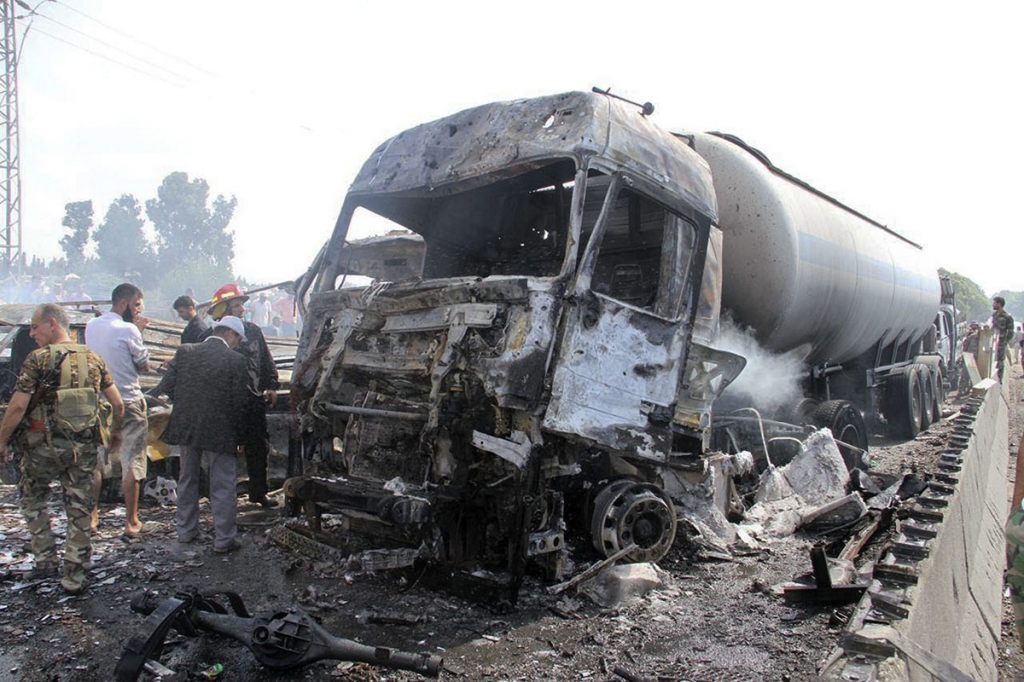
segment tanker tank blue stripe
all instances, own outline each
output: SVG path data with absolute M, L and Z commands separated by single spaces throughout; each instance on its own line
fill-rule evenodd
M 798 234 L 799 256 L 801 262 L 816 265 L 833 270 L 837 270 L 862 277 L 869 278 L 906 289 L 920 290 L 933 285 L 933 278 L 926 278 L 920 274 L 876 258 L 867 257 L 853 249 L 809 233 L 801 232 Z M 843 254 L 842 258 L 836 258 L 837 251 Z M 858 272 L 857 266 L 868 266 Z

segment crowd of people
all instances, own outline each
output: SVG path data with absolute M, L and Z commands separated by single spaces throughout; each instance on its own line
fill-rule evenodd
M 86 284 L 80 276 L 69 274 L 63 278 L 45 277 L 37 274 L 19 281 L 11 280 L 4 287 L 0 287 L 0 302 L 37 304 L 41 302 L 81 304 L 74 306 L 79 310 L 87 307 L 98 298 L 86 289 Z M 286 290 L 280 289 L 272 295 L 265 291 L 258 294 L 244 313 L 244 319 L 252 322 L 261 328 L 265 336 L 296 337 L 301 329 L 301 318 L 295 304 L 294 297 Z M 175 300 L 171 306 L 187 323 L 194 317 L 198 318 L 195 324 L 208 326 L 198 308 L 195 292 L 191 289 Z M 189 317 L 183 317 L 181 309 L 192 306 L 192 312 Z M 137 284 L 137 278 L 130 278 L 126 283 Z
M 0 296 L 5 302 L 23 303 L 56 302 L 54 303 L 89 302 L 96 299 L 87 291 L 85 283 L 82 278 L 74 274 L 67 275 L 62 278 L 46 277 L 36 274 L 18 281 L 14 279 L 7 281 L 0 291 Z
M 110 309 L 86 323 L 84 345 L 71 339 L 69 316 L 57 302 L 39 304 L 32 313 L 30 335 L 39 348 L 26 357 L 0 427 L 0 461 L 10 462 L 13 448 L 20 456 L 20 506 L 30 533 L 34 567 L 31 577 L 58 578 L 67 594 L 83 592 L 91 555 L 91 536 L 100 522 L 98 503 L 103 478 L 112 476 L 115 461 L 120 464 L 125 511 L 123 534 L 130 539 L 156 530 L 159 525 L 139 519 L 139 490 L 147 475 L 147 395 L 142 390 L 138 375 L 151 369 L 149 352 L 141 336 L 151 321 L 143 315 L 144 295 L 139 287 L 126 281 L 112 290 Z M 174 301 L 174 309 L 185 323 L 180 345 L 150 397 L 167 395 L 175 406 L 161 440 L 181 450 L 175 521 L 177 541 L 188 544 L 199 540 L 199 465 L 205 457 L 209 467 L 209 497 L 213 518 L 213 552 L 233 552 L 241 546 L 237 536 L 236 453 L 245 453 L 249 501 L 268 508 L 278 503 L 268 496 L 267 474 L 269 445 L 266 412 L 276 404 L 280 380 L 263 330 L 294 334 L 296 321 L 290 298 L 261 295 L 247 315 L 245 303 L 250 299 L 233 283 L 215 291 L 208 312 L 211 323 L 198 316 L 192 291 Z M 46 501 L 54 478 L 61 484 L 68 525 L 61 572 Z

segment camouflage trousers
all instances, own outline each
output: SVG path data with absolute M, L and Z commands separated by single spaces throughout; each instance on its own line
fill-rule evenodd
M 61 585 L 70 590 L 79 590 L 85 582 L 86 574 L 83 564 L 91 558 L 91 541 L 90 526 L 93 503 L 93 474 L 96 464 L 97 449 L 94 443 L 78 443 L 55 437 L 52 447 L 43 442 L 30 443 L 24 452 L 21 462 L 20 507 L 31 535 L 31 547 L 37 567 L 54 567 L 58 565 L 55 540 L 51 527 L 51 519 L 47 505 L 51 483 L 56 477 L 61 484 L 67 519 L 67 532 L 64 547 L 64 570 Z
M 1004 376 L 1005 365 L 1008 353 L 1008 342 L 1006 343 L 998 343 L 995 348 L 995 360 L 997 379 L 1001 384 Z

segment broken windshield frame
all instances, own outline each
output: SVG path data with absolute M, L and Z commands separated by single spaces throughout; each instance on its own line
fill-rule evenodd
M 584 193 L 591 195 L 607 181 L 607 187 L 596 222 L 590 226 L 583 220 L 581 239 L 584 245 L 584 254 L 575 287 L 576 296 L 594 294 L 667 321 L 678 322 L 684 311 L 684 293 L 697 252 L 698 228 L 694 223 L 651 198 L 654 192 L 643 190 L 635 178 L 620 173 L 610 176 L 590 176 Z M 584 203 L 593 203 L 593 196 L 587 196 Z
M 420 277 L 425 280 L 452 280 L 510 276 L 568 280 L 577 274 L 577 264 L 595 235 L 598 242 L 607 240 L 602 250 L 595 245 L 589 269 L 578 274 L 594 292 L 661 318 L 676 321 L 682 313 L 683 292 L 696 248 L 697 226 L 654 199 L 652 191 L 638 191 L 636 178 L 593 170 L 588 163 L 577 169 L 573 160 L 558 159 L 544 165 L 521 168 L 448 193 L 420 191 L 350 197 L 339 220 L 337 234 L 348 234 L 364 211 L 378 224 L 408 229 L 424 238 L 425 249 Z M 318 292 L 338 287 L 347 269 L 340 250 L 332 243 L 322 272 L 330 278 L 317 284 Z
M 371 213 L 367 222 L 379 217 L 377 224 L 405 228 L 421 236 L 426 247 L 421 274 L 425 280 L 447 280 L 501 276 L 552 278 L 562 275 L 571 238 L 571 205 L 579 174 L 572 159 L 557 159 L 540 166 L 532 165 L 509 170 L 484 182 L 476 181 L 459 185 L 456 191 L 434 191 L 420 190 L 391 194 L 384 193 L 349 197 L 335 236 L 362 231 L 356 223 L 360 208 Z M 333 253 L 324 272 L 333 275 L 333 285 L 344 268 L 339 249 L 332 246 Z

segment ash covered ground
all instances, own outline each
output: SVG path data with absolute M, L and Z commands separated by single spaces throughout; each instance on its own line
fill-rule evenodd
M 332 634 L 365 643 L 444 656 L 444 679 L 493 680 L 617 680 L 619 671 L 646 680 L 811 680 L 834 647 L 852 607 L 790 605 L 780 595 L 780 585 L 810 571 L 809 550 L 816 542 L 843 542 L 843 534 L 823 537 L 800 533 L 752 552 L 727 558 L 678 545 L 663 562 L 665 586 L 628 605 L 606 609 L 571 591 L 552 597 L 538 581 L 527 581 L 515 610 L 501 613 L 421 586 L 416 572 L 369 575 L 352 573 L 334 563 L 314 561 L 268 541 L 266 532 L 281 519 L 280 513 L 239 502 L 244 547 L 233 555 L 214 555 L 210 542 L 180 546 L 173 538 L 173 508 L 145 508 L 143 519 L 162 521 L 164 530 L 131 542 L 122 538 L 123 519 L 114 505 L 103 505 L 103 520 L 94 547 L 96 562 L 87 591 L 79 597 L 66 597 L 54 581 L 27 582 L 19 578 L 28 560 L 23 548 L 28 536 L 20 517 L 14 486 L 2 486 L 0 498 L 0 680 L 110 680 L 127 639 L 143 630 L 144 617 L 128 610 L 131 595 L 147 588 L 167 597 L 185 588 L 230 590 L 242 595 L 251 613 L 294 604 L 313 616 Z M 160 660 L 184 679 L 194 679 L 215 663 L 223 664 L 225 680 L 413 680 L 416 674 L 324 660 L 290 672 L 269 672 L 240 643 L 212 633 L 189 639 L 172 633 Z M 949 424 L 939 423 L 910 443 L 874 443 L 872 453 L 878 471 L 896 475 L 913 469 L 928 471 Z M 1015 639 L 1007 603 L 1004 614 L 1000 680 L 1024 679 L 1024 658 Z M 1017 365 L 1008 378 L 1012 453 L 1024 428 L 1024 381 Z

